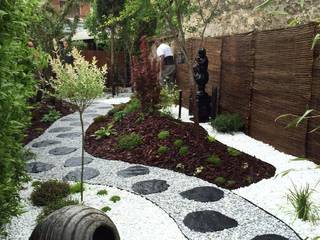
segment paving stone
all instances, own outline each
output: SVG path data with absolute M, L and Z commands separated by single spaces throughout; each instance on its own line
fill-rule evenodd
M 60 147 L 52 149 L 49 151 L 49 154 L 56 155 L 64 155 L 69 154 L 77 150 L 77 148 L 63 147 Z
M 213 187 L 197 187 L 183 192 L 179 194 L 182 196 L 182 197 L 187 199 L 192 200 L 199 202 L 214 202 L 219 200 L 224 197 L 224 192 L 221 190 L 217 188 Z
M 125 178 L 132 177 L 136 176 L 149 174 L 150 170 L 146 167 L 136 165 L 138 166 L 135 166 L 129 167 L 123 170 L 118 171 L 117 174 L 117 175 Z
M 81 157 L 73 157 L 68 159 L 67 159 L 64 165 L 64 167 L 70 167 L 81 166 Z M 88 157 L 84 157 L 84 163 L 85 165 L 90 163 L 94 160 L 92 158 Z
M 63 133 L 56 136 L 56 137 L 61 138 L 69 138 L 80 137 L 81 135 L 81 133 L 79 132 L 73 132 L 69 133 Z
M 42 140 L 44 141 L 37 142 L 32 144 L 32 147 L 37 148 L 45 147 L 61 143 L 60 141 L 52 140 Z
M 55 167 L 55 165 L 51 164 L 49 164 L 41 162 L 30 162 L 32 163 L 27 163 L 26 168 L 28 173 L 37 173 L 47 171 Z
M 79 168 L 77 169 L 72 171 L 67 174 L 63 179 L 65 181 L 80 181 L 81 177 L 81 168 Z M 93 178 L 99 175 L 100 173 L 99 171 L 93 168 L 85 167 L 84 170 L 84 180 L 88 180 Z
M 252 240 L 290 240 L 287 238 L 279 235 L 273 234 L 267 234 L 263 235 L 260 235 L 253 238 Z
M 152 179 L 154 180 L 150 180 L 138 182 L 133 184 L 132 187 L 133 191 L 140 194 L 145 195 L 157 193 L 159 193 L 167 190 L 169 186 L 166 181 L 162 180 Z
M 65 132 L 69 131 L 73 129 L 72 127 L 59 127 L 51 129 L 48 131 L 51 133 Z
M 190 229 L 194 231 L 203 233 L 221 231 L 225 229 L 233 228 L 238 226 L 238 222 L 235 220 L 215 211 L 197 211 L 199 212 L 194 212 L 190 213 L 184 218 L 183 223 Z
M 79 122 L 74 122 L 69 124 L 71 125 L 69 126 L 81 126 L 81 123 Z M 84 122 L 84 125 L 87 125 L 88 123 L 89 122 Z

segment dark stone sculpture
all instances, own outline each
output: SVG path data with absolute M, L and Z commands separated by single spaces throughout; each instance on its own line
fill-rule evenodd
M 205 86 L 208 82 L 209 78 L 208 69 L 208 59 L 206 55 L 206 51 L 203 47 L 198 50 L 198 58 L 196 58 L 196 63 L 193 68 L 194 78 L 198 86 L 198 90 L 196 95 L 196 99 L 198 110 L 198 114 L 199 122 L 207 122 L 209 119 L 210 114 L 211 110 L 210 105 L 211 100 L 209 95 L 205 92 Z

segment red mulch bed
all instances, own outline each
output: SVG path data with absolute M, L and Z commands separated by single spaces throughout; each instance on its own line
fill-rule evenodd
M 186 123 L 158 114 L 146 116 L 143 122 L 137 124 L 136 120 L 140 115 L 136 112 L 129 114 L 119 122 L 114 124 L 114 128 L 117 132 L 117 136 L 113 136 L 96 140 L 94 134 L 100 127 L 104 127 L 112 121 L 112 117 L 108 116 L 102 121 L 98 121 L 92 124 L 86 132 L 86 143 L 85 147 L 86 151 L 94 156 L 106 159 L 113 159 L 125 161 L 130 163 L 148 165 L 172 170 L 182 172 L 188 175 L 193 175 L 197 167 L 204 166 L 203 170 L 197 177 L 213 183 L 216 177 L 224 177 L 227 181 L 232 179 L 236 183 L 232 185 L 224 184 L 217 184 L 222 187 L 232 189 L 250 185 L 263 179 L 272 177 L 275 173 L 275 168 L 271 165 L 246 154 L 242 153 L 235 157 L 229 156 L 227 146 L 217 141 L 212 143 L 207 140 L 207 132 L 201 127 L 191 123 Z M 117 140 L 119 135 L 136 132 L 143 136 L 144 143 L 138 147 L 132 150 L 120 150 L 117 146 Z M 189 148 L 189 153 L 185 156 L 179 155 L 178 150 L 173 144 L 176 139 L 182 139 Z M 206 159 L 213 154 L 218 155 L 222 161 L 221 165 L 217 167 L 207 162 Z M 164 140 L 159 140 L 157 136 L 161 130 L 166 130 L 170 132 L 170 136 Z M 157 153 L 159 146 L 167 146 L 171 149 L 168 153 L 161 155 Z M 184 165 L 184 171 L 175 167 L 180 163 Z
M 23 143 L 26 144 L 43 134 L 46 129 L 50 127 L 52 123 L 50 123 L 42 122 L 41 120 L 45 114 L 47 114 L 50 110 L 54 109 L 60 112 L 61 113 L 61 117 L 64 116 L 68 115 L 74 112 L 73 107 L 73 105 L 67 102 L 53 98 L 48 98 L 50 99 L 45 99 L 35 105 L 34 109 L 32 109 L 32 115 L 31 124 L 26 130 L 26 135 L 24 140 Z

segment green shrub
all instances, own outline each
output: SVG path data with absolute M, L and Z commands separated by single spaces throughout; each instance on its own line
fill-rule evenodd
M 174 142 L 175 147 L 179 148 L 183 146 L 183 140 L 181 139 L 176 139 Z
M 214 183 L 218 185 L 223 185 L 226 181 L 226 179 L 224 177 L 220 176 L 221 177 L 217 177 L 214 179 Z
M 107 190 L 103 189 L 105 190 L 99 190 L 97 193 L 97 195 L 107 195 L 108 194 Z
M 120 121 L 126 116 L 126 112 L 124 111 L 117 111 L 119 112 L 115 112 L 113 116 L 113 120 L 116 122 Z
M 170 149 L 166 146 L 160 146 L 157 151 L 159 155 L 160 154 L 164 154 L 168 152 L 169 150 Z
M 216 141 L 215 137 L 208 135 L 207 138 L 208 142 L 212 143 L 215 142 L 216 142 Z
M 320 215 L 320 208 L 316 204 L 312 202 L 311 197 L 313 193 L 315 190 L 311 189 L 308 183 L 305 187 L 302 187 L 298 189 L 296 185 L 293 185 L 293 189 L 289 189 L 289 193 L 287 194 L 287 198 L 288 200 L 294 208 L 296 213 L 296 216 L 300 219 L 304 221 L 310 221 L 314 222 L 319 219 Z
M 36 206 L 45 206 L 59 199 L 61 199 L 69 195 L 70 193 L 70 188 L 68 183 L 62 181 L 54 180 L 49 180 L 44 182 L 43 182 L 34 188 L 33 192 L 31 194 L 31 199 L 32 203 Z
M 232 148 L 233 147 L 228 147 L 228 149 L 227 150 L 229 155 L 235 157 L 241 155 L 241 152 L 236 149 Z
M 102 115 L 95 117 L 93 121 L 95 122 L 93 123 L 98 123 L 105 122 L 107 120 L 107 116 L 103 115 Z
M 231 187 L 235 185 L 236 183 L 236 181 L 232 180 L 228 180 L 226 184 L 226 186 Z
M 213 154 L 207 158 L 207 162 L 215 166 L 220 166 L 222 161 L 221 160 L 219 156 L 215 154 Z
M 121 103 L 123 104 L 118 104 L 113 106 L 113 108 L 106 114 L 109 116 L 114 116 L 114 114 L 120 111 L 124 110 L 124 109 L 126 105 L 126 103 Z
M 164 84 L 161 88 L 160 95 L 160 104 L 159 104 L 162 109 L 166 111 L 169 108 L 173 105 L 177 105 L 179 100 L 179 90 L 177 86 L 169 86 L 168 84 Z
M 101 208 L 101 211 L 106 212 L 110 211 L 112 209 L 108 206 L 104 206 L 106 207 Z
M 186 156 L 187 155 L 189 151 L 189 147 L 187 146 L 182 146 L 179 150 L 179 154 L 182 156 Z
M 42 212 L 38 215 L 37 220 L 38 223 L 42 222 L 44 219 L 52 213 L 64 207 L 72 205 L 77 205 L 80 203 L 76 200 L 68 199 L 59 199 L 55 201 L 50 203 L 46 206 L 43 208 Z
M 96 140 L 98 140 L 104 137 L 108 137 L 112 135 L 116 135 L 118 133 L 113 129 L 113 125 L 112 124 L 108 124 L 106 127 L 102 127 L 98 130 L 95 132 Z
M 228 114 L 222 114 L 218 115 L 215 119 L 211 121 L 211 124 L 217 131 L 225 133 L 230 133 L 240 131 L 244 129 L 245 125 L 242 119 L 239 114 L 232 114 L 226 113 Z
M 70 192 L 71 194 L 80 193 L 81 191 L 81 183 L 79 182 L 76 183 L 70 186 Z M 85 191 L 85 187 L 83 185 L 83 191 Z
M 37 180 L 32 182 L 32 187 L 36 187 L 40 185 L 41 183 L 42 182 Z
M 118 147 L 123 150 L 131 150 L 135 148 L 143 143 L 143 139 L 141 135 L 140 134 L 132 133 L 131 134 L 127 134 L 123 135 L 118 138 Z
M 121 198 L 119 196 L 115 195 L 111 197 L 110 200 L 111 201 L 114 203 L 115 203 L 121 200 Z
M 133 98 L 130 100 L 131 101 L 127 103 L 124 109 L 124 111 L 126 114 L 137 111 L 139 108 L 140 110 L 141 105 L 139 100 L 137 98 Z
M 169 137 L 170 133 L 169 131 L 163 130 L 164 131 L 160 131 L 158 135 L 157 135 L 159 140 L 164 140 Z
M 50 109 L 49 112 L 42 117 L 41 121 L 45 123 L 52 123 L 59 119 L 61 117 L 61 113 L 58 111 L 54 109 Z

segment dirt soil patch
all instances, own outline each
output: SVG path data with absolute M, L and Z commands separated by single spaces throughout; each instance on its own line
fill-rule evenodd
M 108 116 L 103 120 L 94 122 L 86 131 L 86 143 L 85 148 L 88 153 L 94 156 L 105 159 L 120 160 L 131 163 L 158 167 L 172 170 L 184 173 L 188 175 L 195 175 L 200 178 L 209 182 L 215 183 L 223 188 L 234 189 L 250 185 L 263 179 L 272 177 L 275 173 L 275 167 L 256 158 L 243 153 L 237 156 L 231 156 L 227 146 L 217 141 L 213 142 L 208 142 L 207 133 L 203 128 L 192 123 L 186 123 L 169 117 L 156 114 L 145 116 L 143 121 L 141 121 L 141 115 L 136 111 L 125 116 L 122 120 L 115 123 L 113 127 L 118 134 L 98 139 L 93 135 L 96 131 L 112 122 L 112 117 Z M 132 150 L 121 150 L 118 146 L 118 140 L 119 136 L 135 132 L 139 134 L 143 137 L 143 144 Z M 179 152 L 179 148 L 174 145 L 175 140 L 182 139 L 185 146 L 188 146 L 188 153 L 183 157 Z M 216 166 L 206 160 L 213 154 L 219 157 L 221 161 L 220 165 Z M 158 137 L 159 132 L 164 130 L 169 131 L 170 135 L 165 140 L 159 140 Z M 158 150 L 160 146 L 165 146 L 169 148 L 168 153 L 159 154 Z M 197 172 L 197 168 L 202 170 Z
M 52 125 L 52 123 L 45 122 L 41 121 L 45 114 L 49 113 L 49 111 L 54 109 L 55 110 L 60 112 L 61 116 L 65 116 L 70 114 L 74 112 L 74 110 L 73 105 L 67 102 L 53 98 L 49 98 L 51 99 L 45 99 L 35 105 L 32 111 L 31 125 L 26 129 L 26 135 L 24 140 L 23 143 L 26 144 L 33 140 L 33 139 L 37 138 L 44 133 L 44 131 Z

